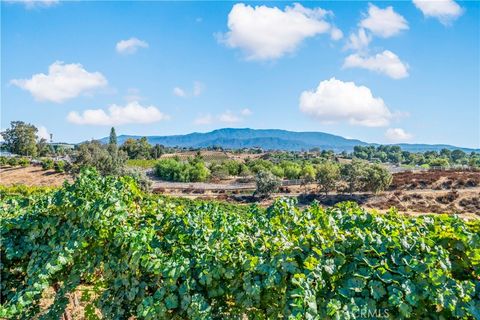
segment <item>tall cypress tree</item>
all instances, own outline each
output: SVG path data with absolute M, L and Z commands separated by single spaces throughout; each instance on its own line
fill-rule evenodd
M 116 128 L 112 127 L 110 132 L 109 143 L 111 145 L 115 145 L 116 147 L 117 143 L 117 136 L 115 130 L 115 129 Z

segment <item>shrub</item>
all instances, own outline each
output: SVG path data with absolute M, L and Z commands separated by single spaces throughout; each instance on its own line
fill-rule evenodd
M 4 166 L 4 165 L 8 164 L 8 159 L 4 156 L 0 156 L 0 166 Z
M 189 181 L 196 182 L 206 182 L 210 175 L 210 173 L 209 169 L 205 166 L 204 162 L 198 162 L 194 164 L 189 166 L 188 174 L 189 178 Z
M 18 159 L 14 157 L 12 157 L 8 159 L 8 165 L 13 166 L 17 166 L 18 164 Z
M 56 172 L 65 172 L 65 162 L 63 160 L 59 160 L 54 163 L 54 168 Z
M 26 167 L 30 164 L 30 160 L 27 158 L 21 157 L 23 158 L 19 158 L 18 160 L 18 164 L 23 167 Z
M 48 158 L 41 161 L 43 162 L 41 163 L 43 170 L 49 170 L 54 168 L 54 161 L 52 159 Z
M 121 174 L 121 175 L 128 176 L 134 179 L 140 189 L 146 192 L 151 190 L 152 183 L 150 179 L 146 176 L 145 171 L 141 169 L 136 167 L 126 167 Z
M 155 166 L 155 172 L 156 176 L 163 180 L 169 181 L 186 182 L 202 182 L 207 181 L 210 176 L 210 170 L 206 167 L 204 161 L 197 159 L 192 159 L 188 162 L 184 162 L 173 158 L 169 158 L 165 159 L 162 159 L 157 162 Z
M 170 158 L 161 159 L 156 163 L 155 168 L 155 173 L 157 177 L 163 180 L 170 181 L 174 181 L 187 182 L 188 178 L 186 175 L 185 164 L 176 159 Z
M 214 163 L 210 166 L 210 170 L 211 178 L 213 181 L 223 180 L 229 178 L 229 172 L 227 167 L 221 164 L 215 163 Z

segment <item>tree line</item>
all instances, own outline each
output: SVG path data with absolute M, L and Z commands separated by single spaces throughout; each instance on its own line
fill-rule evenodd
M 231 178 L 254 178 L 261 187 L 263 180 L 268 181 L 265 185 L 274 187 L 260 190 L 275 190 L 276 180 L 289 179 L 301 179 L 306 184 L 316 183 L 321 191 L 327 194 L 332 191 L 346 192 L 365 191 L 378 192 L 386 189 L 391 181 L 391 177 L 386 169 L 378 164 L 383 162 L 400 163 L 409 165 L 446 166 L 453 164 L 464 164 L 480 166 L 480 154 L 476 153 L 467 154 L 460 150 L 442 150 L 438 153 L 433 151 L 421 153 L 413 153 L 401 150 L 400 146 L 356 146 L 351 154 L 344 152 L 337 154 L 330 150 L 311 150 L 311 152 L 275 152 L 265 153 L 258 158 L 248 158 L 244 161 L 230 160 L 214 161 L 206 162 L 199 150 L 196 156 L 182 161 L 178 157 L 168 158 L 160 158 L 164 154 L 180 150 L 159 145 L 151 145 L 145 137 L 138 139 L 128 139 L 120 146 L 115 131 L 112 127 L 107 145 L 95 140 L 76 145 L 74 151 L 56 150 L 43 139 L 37 136 L 38 130 L 35 126 L 21 121 L 13 121 L 10 128 L 1 133 L 4 140 L 2 147 L 13 153 L 30 157 L 39 157 L 53 155 L 69 154 L 71 158 L 68 163 L 54 164 L 61 171 L 68 171 L 74 174 L 78 173 L 83 166 L 95 167 L 102 175 L 133 175 L 142 185 L 149 186 L 143 171 L 125 165 L 128 159 L 160 159 L 155 162 L 154 171 L 161 180 L 187 182 L 214 182 Z M 341 163 L 340 159 L 346 160 L 351 162 Z M 51 164 L 42 164 L 48 168 Z M 258 193 L 269 193 L 264 191 Z
M 431 167 L 447 167 L 453 165 L 463 165 L 475 167 L 480 167 L 480 154 L 473 152 L 469 154 L 459 149 L 451 150 L 445 148 L 438 151 L 428 151 L 415 153 L 403 150 L 399 146 L 382 145 L 378 146 L 355 146 L 352 155 L 355 158 L 376 162 L 402 164 L 412 166 L 422 166 L 426 168 Z
M 259 159 L 242 162 L 231 160 L 216 163 L 206 163 L 199 153 L 195 157 L 184 160 L 177 158 L 167 158 L 157 161 L 154 171 L 158 178 L 166 181 L 183 182 L 196 182 L 215 181 L 219 172 L 223 175 L 230 177 L 239 177 L 253 176 L 257 186 L 257 194 L 262 195 L 267 195 L 277 191 L 283 179 L 301 179 L 303 184 L 318 184 L 319 190 L 326 194 L 335 191 L 352 193 L 357 191 L 372 192 L 376 193 L 385 190 L 391 184 L 392 176 L 384 166 L 356 159 L 345 163 L 338 163 L 334 161 L 326 160 L 317 164 L 306 162 L 302 164 L 286 161 L 276 164 L 266 160 Z

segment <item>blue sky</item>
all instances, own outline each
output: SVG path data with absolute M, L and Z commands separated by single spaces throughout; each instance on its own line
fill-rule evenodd
M 42 127 L 40 134 L 53 133 L 55 141 L 75 142 L 106 136 L 113 124 L 119 134 L 154 135 L 180 134 L 226 127 L 276 128 L 298 131 L 322 131 L 371 142 L 445 143 L 467 147 L 480 148 L 480 2 L 444 0 L 437 2 L 414 1 L 378 2 L 243 2 L 61 2 L 50 0 L 45 2 L 19 1 L 1 3 L 1 128 L 7 128 L 11 120 L 23 120 Z

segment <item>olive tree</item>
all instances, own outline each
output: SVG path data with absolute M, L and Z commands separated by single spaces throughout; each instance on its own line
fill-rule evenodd
M 281 184 L 281 183 L 278 177 L 274 176 L 271 172 L 267 171 L 259 171 L 256 175 L 255 179 L 256 185 L 256 190 L 254 194 L 259 196 L 266 197 L 277 191 Z
M 347 183 L 349 193 L 351 194 L 354 192 L 359 190 L 362 186 L 365 169 L 366 166 L 364 162 L 359 160 L 354 159 L 350 163 L 342 164 L 340 171 L 341 178 Z
M 321 191 L 328 195 L 328 192 L 333 191 L 335 188 L 337 183 L 340 178 L 340 169 L 337 164 L 333 162 L 328 161 L 322 163 L 317 166 L 317 173 L 316 175 L 317 183 Z
M 74 167 L 78 170 L 82 167 L 88 166 L 96 168 L 102 175 L 120 175 L 124 167 L 127 157 L 124 151 L 113 150 L 108 146 L 103 145 L 97 141 L 91 141 L 79 145 L 77 149 L 76 155 L 74 158 Z
M 372 164 L 374 165 L 369 165 L 366 169 L 364 173 L 364 185 L 365 191 L 368 191 L 376 193 L 386 190 L 390 185 L 392 181 L 392 176 L 388 170 L 384 167 L 378 164 Z
M 305 164 L 302 168 L 302 170 L 300 174 L 301 179 L 303 179 L 302 183 L 305 187 L 305 193 L 307 190 L 307 185 L 315 181 L 316 177 L 316 171 L 314 166 L 310 164 Z

